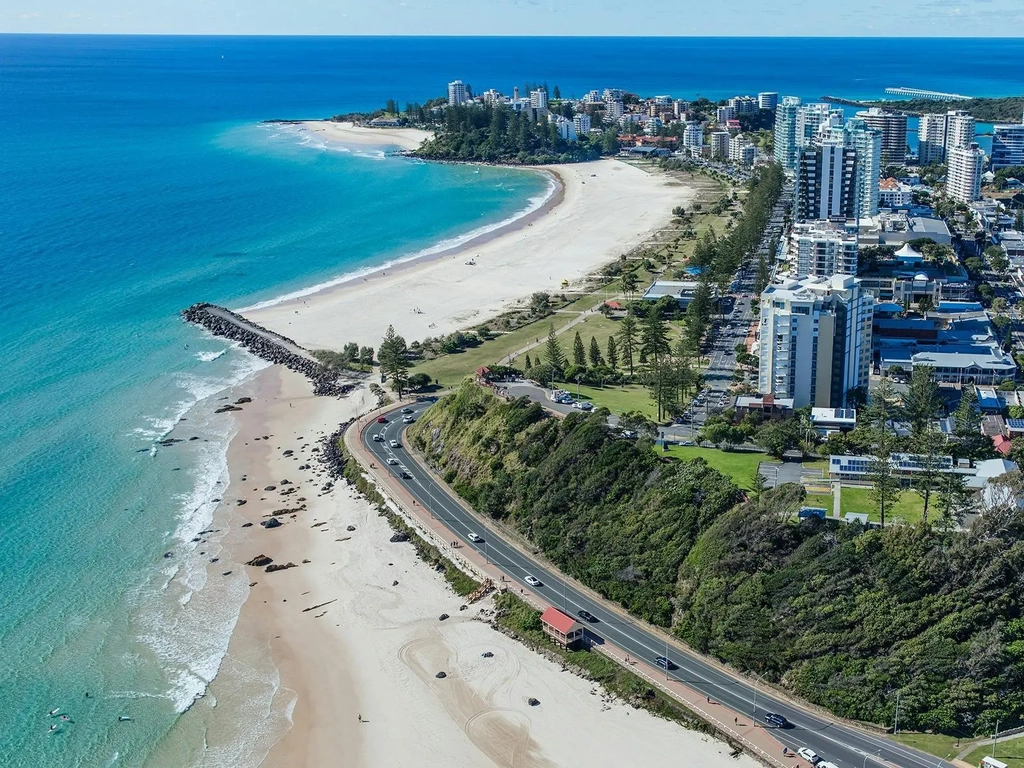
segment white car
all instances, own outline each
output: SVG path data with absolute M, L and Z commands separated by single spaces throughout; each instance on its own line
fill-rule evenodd
M 387 464 L 392 465 L 398 465 L 399 461 L 395 458 L 390 456 L 387 460 Z
M 541 582 L 535 577 L 531 575 L 527 575 L 524 580 L 528 585 L 532 586 L 537 587 L 541 586 Z
M 405 416 L 402 420 L 404 424 L 409 424 L 414 423 L 415 419 L 411 416 Z
M 394 449 L 399 448 L 400 446 L 398 441 L 393 439 L 389 441 L 389 446 Z
M 375 434 L 372 439 L 376 442 L 382 442 L 385 440 L 384 439 L 383 435 L 379 434 Z
M 476 533 L 471 532 L 466 535 L 468 539 L 473 542 L 482 542 L 482 538 Z
M 797 750 L 798 755 L 809 762 L 813 765 L 817 765 L 821 762 L 821 758 L 812 750 L 806 747 L 802 747 Z

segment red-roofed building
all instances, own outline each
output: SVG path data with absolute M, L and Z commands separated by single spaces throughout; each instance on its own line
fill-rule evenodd
M 1012 443 L 1010 439 L 1003 435 L 998 435 L 993 438 L 993 446 L 996 451 L 1002 455 L 1008 455 L 1012 450 Z
M 554 607 L 549 607 L 541 616 L 543 631 L 557 644 L 566 648 L 571 647 L 582 641 L 584 629 L 580 624 L 571 617 Z

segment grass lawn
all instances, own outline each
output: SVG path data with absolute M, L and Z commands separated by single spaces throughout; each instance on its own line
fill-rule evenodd
M 1017 739 L 996 743 L 996 759 L 1007 764 L 1011 768 L 1024 768 L 1024 739 Z M 963 761 L 975 766 L 979 764 L 982 758 L 992 754 L 992 744 L 988 743 L 970 753 Z
M 956 737 L 944 734 L 912 733 L 901 733 L 895 737 L 896 741 L 943 758 L 948 755 L 955 755 L 961 751 Z M 977 766 L 977 761 L 972 764 Z
M 810 507 L 821 507 L 827 509 L 827 515 L 831 515 L 833 511 L 834 498 L 832 494 L 818 494 L 808 493 L 805 498 L 804 505 Z
M 657 416 L 656 407 L 650 397 L 649 391 L 645 387 L 638 385 L 596 387 L 580 386 L 570 383 L 564 383 L 559 385 L 569 391 L 575 397 L 578 389 L 581 400 L 588 400 L 600 407 L 607 407 L 612 413 L 619 414 L 629 411 L 638 411 L 653 421 Z
M 667 454 L 685 460 L 690 460 L 698 457 L 703 459 L 712 467 L 731 477 L 738 487 L 748 491 L 753 489 L 755 476 L 760 462 L 768 458 L 763 454 L 757 453 L 724 451 L 717 449 L 705 448 L 693 446 L 670 446 Z
M 824 478 L 829 466 L 829 460 L 819 460 L 817 461 L 812 461 L 804 462 L 802 466 L 805 469 L 821 470 Z
M 849 487 L 843 486 L 841 493 L 841 513 L 845 516 L 848 512 L 868 513 L 870 520 L 876 522 L 880 520 L 876 505 L 871 496 L 871 488 Z M 887 522 L 894 522 L 899 519 L 908 524 L 914 524 L 921 521 L 923 514 L 923 501 L 919 495 L 910 490 L 903 490 L 895 504 L 887 512 Z

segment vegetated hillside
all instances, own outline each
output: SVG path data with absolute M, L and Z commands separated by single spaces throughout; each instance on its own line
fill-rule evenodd
M 409 432 L 412 444 L 424 451 L 453 487 L 481 512 L 507 520 L 540 547 L 562 569 L 646 619 L 667 626 L 673 613 L 672 600 L 681 564 L 701 532 L 741 498 L 730 479 L 700 462 L 685 464 L 658 457 L 647 440 L 632 441 L 615 437 L 605 425 L 607 412 L 571 415 L 562 421 L 546 415 L 539 405 L 524 399 L 506 402 L 469 382 L 428 410 Z
M 1024 109 L 1024 96 L 1010 96 L 998 98 L 982 98 L 948 101 L 938 101 L 926 99 L 890 100 L 866 102 L 872 106 L 878 106 L 889 109 L 894 109 L 914 114 L 945 113 L 949 110 L 966 110 L 980 123 L 1019 123 Z
M 465 499 L 492 516 L 508 519 L 563 569 L 647 619 L 672 626 L 675 633 L 696 648 L 746 670 L 752 670 L 841 716 L 890 725 L 899 691 L 901 727 L 968 734 L 991 733 L 998 717 L 1002 729 L 1020 723 L 1024 709 L 1024 511 L 1016 506 L 1024 483 L 1017 474 L 1007 505 L 987 511 L 968 531 L 948 533 L 925 527 L 896 526 L 877 531 L 827 520 L 792 521 L 804 494 L 799 486 L 785 486 L 744 504 L 730 481 L 701 462 L 665 462 L 647 441 L 632 442 L 611 436 L 602 414 L 573 415 L 562 421 L 546 416 L 538 404 L 503 401 L 469 383 L 424 414 L 410 436 Z

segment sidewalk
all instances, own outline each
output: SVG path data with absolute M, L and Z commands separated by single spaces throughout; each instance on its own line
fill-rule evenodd
M 445 556 L 480 579 L 490 578 L 497 586 L 502 583 L 503 572 L 471 547 L 452 547 L 452 532 L 416 501 L 404 486 L 396 481 L 378 465 L 364 447 L 362 436 L 366 429 L 375 424 L 377 415 L 394 408 L 394 404 L 359 418 L 345 433 L 346 448 L 394 509 L 399 514 L 417 529 L 418 533 L 443 552 Z M 684 705 L 700 718 L 712 725 L 723 735 L 739 743 L 750 753 L 767 764 L 781 768 L 810 768 L 809 764 L 793 755 L 783 758 L 781 743 L 774 739 L 769 730 L 757 726 L 748 715 L 733 711 L 678 682 L 665 680 L 664 672 L 634 658 L 626 662 L 627 654 L 621 649 L 606 641 L 598 650 Z M 529 589 L 520 589 L 519 596 L 539 611 L 544 611 L 552 604 Z M 419 460 L 411 455 L 410 460 Z

